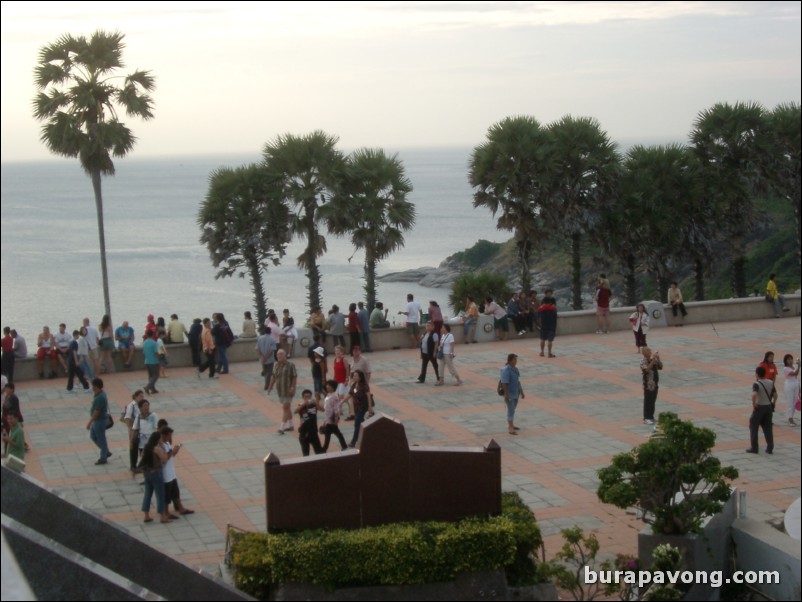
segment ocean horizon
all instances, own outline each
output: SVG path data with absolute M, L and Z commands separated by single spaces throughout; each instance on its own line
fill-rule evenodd
M 103 178 L 104 213 L 113 325 L 127 319 L 140 335 L 148 313 L 168 318 L 174 312 L 188 325 L 195 318 L 222 311 L 237 332 L 245 310 L 256 312 L 248 278 L 217 278 L 206 247 L 199 242 L 198 210 L 207 192 L 210 173 L 221 166 L 235 167 L 260 161 L 260 154 L 205 155 L 138 158 L 134 155 L 115 162 L 116 176 Z M 95 204 L 90 180 L 74 158 L 45 161 L 1 163 L 2 185 L 0 204 L 2 211 L 0 320 L 24 336 L 31 350 L 43 324 L 54 330 L 63 321 L 71 332 L 87 316 L 96 325 L 104 313 Z M 417 218 L 414 228 L 405 235 L 406 246 L 378 265 L 379 275 L 437 264 L 481 239 L 505 242 L 512 233 L 495 230 L 496 221 L 485 208 L 475 209 L 467 174 L 471 148 L 398 150 L 414 189 L 408 199 L 416 205 Z M 364 253 L 356 253 L 348 239 L 326 235 L 328 250 L 321 260 L 323 310 L 335 303 L 342 308 L 365 298 L 363 272 Z M 288 309 L 301 325 L 307 318 L 307 278 L 295 263 L 305 243 L 293 240 L 279 266 L 268 268 L 264 278 L 269 308 Z M 433 298 L 445 309 L 450 289 L 423 288 L 415 283 L 378 283 L 378 298 L 396 319 L 408 292 L 424 303 Z

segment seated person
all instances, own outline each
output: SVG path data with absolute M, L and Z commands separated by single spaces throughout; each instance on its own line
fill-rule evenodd
M 56 345 L 57 358 L 66 374 L 67 370 L 70 345 L 72 341 L 72 336 L 66 330 L 66 324 L 60 323 L 58 332 L 53 335 Z
M 375 307 L 370 316 L 369 321 L 369 325 L 371 329 L 380 328 L 387 328 L 391 325 L 387 319 L 387 317 L 389 310 L 385 309 L 382 302 L 377 302 Z
M 46 358 L 50 358 L 51 370 L 50 368 L 49 378 L 55 378 L 58 364 L 56 345 L 55 339 L 48 326 L 44 326 L 42 333 L 38 334 L 37 345 L 37 357 L 38 373 L 40 378 L 44 378 L 44 362 Z
M 257 338 L 256 323 L 253 319 L 250 311 L 246 311 L 244 314 L 244 318 L 240 338 Z
M 135 348 L 134 329 L 130 327 L 128 322 L 124 321 L 121 326 L 115 330 L 115 340 L 118 341 L 118 347 L 125 367 L 130 367 L 131 365 Z

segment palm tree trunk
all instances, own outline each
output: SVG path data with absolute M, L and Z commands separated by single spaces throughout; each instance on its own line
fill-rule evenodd
M 626 263 L 625 287 L 627 299 L 627 304 L 633 306 L 637 303 L 637 282 L 635 272 L 635 259 L 634 255 L 630 253 L 627 258 Z
M 573 301 L 572 305 L 574 310 L 582 310 L 581 287 L 581 234 L 575 232 L 572 237 L 572 281 Z
M 106 254 L 105 236 L 103 212 L 103 204 L 101 184 L 101 174 L 99 169 L 92 169 L 91 174 L 91 179 L 95 197 L 98 226 L 102 281 L 104 300 L 105 314 L 111 317 L 110 295 Z
M 658 288 L 659 302 L 666 302 L 663 300 L 667 300 L 668 294 L 669 283 L 669 279 L 662 271 L 658 270 L 656 274 Z
M 307 265 L 308 287 L 309 310 L 310 314 L 317 307 L 321 307 L 320 296 L 321 275 L 317 263 L 317 257 L 315 245 L 317 230 L 315 226 L 314 213 L 314 208 L 311 209 L 307 208 L 307 215 L 306 219 L 307 233 L 306 233 L 308 244 L 307 251 Z
M 520 290 L 527 291 L 531 290 L 530 260 L 532 249 L 532 243 L 527 237 L 518 242 L 519 257 L 521 272 L 521 283 Z
M 366 294 L 366 304 L 368 312 L 372 312 L 375 307 L 376 301 L 376 286 L 375 281 L 377 261 L 366 251 L 366 256 L 364 268 L 365 278 L 365 285 L 364 289 Z
M 251 283 L 258 320 L 258 325 L 263 325 L 267 317 L 266 298 L 261 271 L 261 267 L 257 259 L 253 258 L 248 261 Z
M 704 280 L 704 264 L 701 258 L 696 258 L 694 263 L 695 279 L 696 290 L 695 293 L 695 300 L 702 301 L 705 299 Z
M 742 252 L 742 248 L 739 244 L 736 251 L 737 255 L 733 253 L 733 257 L 731 269 L 731 281 L 732 289 L 736 297 L 746 297 L 745 265 L 747 260 Z

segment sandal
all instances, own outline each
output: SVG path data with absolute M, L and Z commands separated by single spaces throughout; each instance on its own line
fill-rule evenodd
M 143 521 L 144 523 L 148 523 L 153 522 L 153 518 L 151 517 L 147 518 L 146 517 Z

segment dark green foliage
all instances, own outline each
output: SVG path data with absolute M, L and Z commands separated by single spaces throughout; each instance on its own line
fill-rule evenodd
M 465 309 L 467 296 L 472 295 L 477 305 L 482 305 L 486 296 L 490 296 L 501 304 L 510 297 L 512 291 L 503 275 L 487 271 L 463 274 L 454 281 L 448 302 L 455 315 Z
M 495 243 L 481 239 L 471 247 L 450 256 L 450 259 L 475 268 L 481 267 L 494 257 L 503 247 L 503 243 Z
M 316 530 L 290 534 L 248 533 L 232 533 L 232 561 L 236 571 L 236 586 L 259 599 L 267 599 L 271 586 L 286 582 L 326 584 L 330 588 L 379 585 L 399 585 L 450 581 L 460 573 L 496 569 L 513 566 L 512 575 L 521 584 L 534 581 L 535 569 L 532 552 L 543 542 L 533 515 L 515 494 L 504 494 L 502 516 L 483 518 L 470 518 L 454 523 L 427 522 L 395 524 L 355 530 Z
M 643 520 L 652 525 L 655 532 L 665 534 L 682 534 L 699 531 L 704 518 L 719 512 L 731 494 L 730 481 L 738 477 L 738 472 L 733 466 L 723 466 L 711 453 L 716 437 L 712 430 L 695 426 L 689 421 L 682 421 L 674 413 L 661 413 L 658 420 L 663 436 L 653 438 L 630 451 L 613 456 L 610 466 L 599 470 L 600 483 L 597 494 L 601 501 L 615 505 L 620 508 L 638 507 L 643 513 Z

